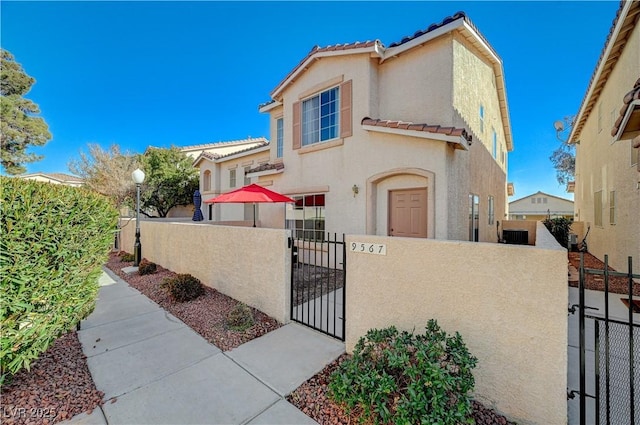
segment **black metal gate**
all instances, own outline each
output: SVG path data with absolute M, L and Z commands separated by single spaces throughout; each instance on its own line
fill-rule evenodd
M 301 234 L 296 237 L 290 238 L 292 264 L 291 275 L 291 319 L 326 334 L 344 341 L 345 337 L 345 314 L 346 252 L 344 234 L 339 241 L 337 234 L 314 232 L 310 235 Z
M 604 259 L 604 270 L 591 269 L 584 267 L 584 254 L 580 254 L 578 303 L 571 306 L 569 310 L 571 314 L 578 314 L 579 349 L 579 388 L 568 390 L 568 397 L 572 399 L 579 396 L 579 409 L 578 416 L 580 425 L 589 424 L 603 424 L 640 425 L 640 397 L 635 393 L 640 384 L 640 326 L 638 322 L 640 302 L 633 299 L 634 284 L 637 292 L 638 284 L 633 283 L 640 275 L 632 273 L 632 258 L 628 258 L 628 272 L 624 273 L 608 270 L 608 255 Z M 597 276 L 597 280 L 602 282 L 604 291 L 594 296 L 591 292 L 589 301 L 585 305 L 585 284 L 589 275 Z M 610 277 L 624 277 L 626 294 L 610 292 Z M 618 310 L 617 314 L 611 312 L 612 307 Z

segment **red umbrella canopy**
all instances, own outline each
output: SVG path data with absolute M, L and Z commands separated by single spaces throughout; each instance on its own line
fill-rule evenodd
M 288 202 L 295 202 L 293 199 L 255 184 L 251 184 L 246 186 L 204 201 L 206 203 L 265 203 Z

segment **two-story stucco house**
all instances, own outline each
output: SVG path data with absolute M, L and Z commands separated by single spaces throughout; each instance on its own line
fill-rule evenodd
M 562 217 L 573 220 L 574 210 L 574 205 L 573 201 L 538 191 L 538 192 L 510 202 L 509 205 L 509 220 L 531 220 L 535 221 L 544 220 L 547 218 L 553 218 Z
M 635 265 L 640 264 L 640 175 L 638 165 L 638 151 L 640 144 L 640 27 L 640 2 L 636 1 L 622 2 L 578 113 L 568 141 L 576 145 L 576 163 L 574 193 L 576 221 L 582 221 L 589 227 L 588 244 L 590 253 L 601 259 L 608 253 L 611 266 L 619 270 L 627 271 L 627 258 L 631 256 Z
M 84 185 L 84 180 L 80 177 L 63 173 L 48 173 L 38 172 L 36 173 L 24 174 L 17 176 L 19 178 L 32 180 L 54 184 L 58 184 L 75 187 L 79 187 Z
M 258 108 L 270 116 L 271 162 L 251 169 L 248 174 L 260 184 L 296 199 L 287 209 L 267 206 L 261 209 L 260 220 L 264 226 L 281 227 L 283 222 L 306 238 L 318 237 L 321 231 L 461 240 L 493 241 L 497 239 L 496 222 L 505 218 L 507 199 L 507 155 L 513 148 L 502 60 L 463 12 L 457 14 L 388 46 L 376 41 L 313 48 L 271 92 L 271 100 Z

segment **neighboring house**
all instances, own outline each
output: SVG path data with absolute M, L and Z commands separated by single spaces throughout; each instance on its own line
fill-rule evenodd
M 260 184 L 296 199 L 283 215 L 282 207 L 263 206 L 260 219 L 264 226 L 281 227 L 285 218 L 288 227 L 306 238 L 320 238 L 323 231 L 347 233 L 480 241 L 497 241 L 496 222 L 505 218 L 507 203 L 507 157 L 513 146 L 502 63 L 496 52 L 462 12 L 388 46 L 376 41 L 313 48 L 271 92 L 271 100 L 258 108 L 270 116 L 271 137 L 270 162 L 251 169 L 248 175 Z
M 263 137 L 253 138 L 249 136 L 249 138 L 229 141 L 223 141 L 189 146 L 179 147 L 180 150 L 195 160 L 203 153 L 207 153 L 213 156 L 223 156 L 254 147 L 268 145 L 268 140 Z
M 621 4 L 580 108 L 568 141 L 576 145 L 576 163 L 574 192 L 576 221 L 582 221 L 590 230 L 588 237 L 588 246 L 591 253 L 602 260 L 607 253 L 611 266 L 619 270 L 627 270 L 628 256 L 632 256 L 635 268 L 640 262 L 640 176 L 638 165 L 638 146 L 640 142 L 640 29 L 638 22 L 640 15 L 640 1 L 627 2 Z
M 528 220 L 539 221 L 548 218 L 553 218 L 562 217 L 573 220 L 574 211 L 574 203 L 573 201 L 538 191 L 531 195 L 516 200 L 509 203 L 509 220 Z
M 253 182 L 246 173 L 249 169 L 262 166 L 269 162 L 270 145 L 265 138 L 258 144 L 254 144 L 240 151 L 236 150 L 224 155 L 214 154 L 204 151 L 194 160 L 194 166 L 200 169 L 200 190 L 203 201 L 232 190 L 240 188 Z M 224 221 L 248 221 L 253 219 L 253 204 L 203 204 L 201 208 L 205 220 Z M 256 214 L 258 214 L 259 205 L 256 205 Z
M 26 179 L 55 184 L 59 184 L 67 186 L 78 187 L 84 185 L 84 180 L 77 176 L 61 173 L 47 173 L 40 172 L 34 173 L 20 175 L 15 177 Z

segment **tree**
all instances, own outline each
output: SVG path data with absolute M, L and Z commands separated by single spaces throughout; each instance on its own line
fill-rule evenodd
M 141 188 L 141 213 L 151 217 L 150 211 L 155 210 L 159 217 L 165 217 L 172 208 L 181 205 L 188 205 L 192 203 L 194 191 L 199 187 L 199 173 L 193 166 L 193 160 L 175 146 L 169 149 L 151 148 L 140 158 L 143 171 L 147 174 Z
M 131 174 L 138 166 L 138 156 L 127 152 L 123 153 L 118 145 L 114 144 L 106 151 L 99 144 L 88 144 L 88 153 L 80 152 L 79 159 L 71 160 L 68 165 L 70 171 L 84 179 L 87 187 L 112 199 L 118 207 L 128 203 L 135 195 L 135 185 L 132 180 Z
M 40 160 L 42 156 L 25 152 L 29 146 L 42 146 L 50 140 L 52 136 L 44 119 L 35 115 L 40 113 L 38 105 L 22 96 L 30 91 L 35 79 L 26 74 L 21 65 L 14 60 L 14 56 L 6 50 L 0 49 L 1 68 L 0 73 L 0 134 L 1 162 L 2 166 L 7 173 L 13 175 L 24 173 L 26 169 L 24 164 Z
M 574 180 L 575 172 L 575 146 L 568 143 L 568 137 L 574 123 L 575 117 L 565 117 L 560 121 L 555 121 L 554 126 L 557 133 L 557 137 L 560 142 L 560 146 L 554 150 L 549 158 L 556 170 L 556 177 L 559 184 L 564 185 Z

